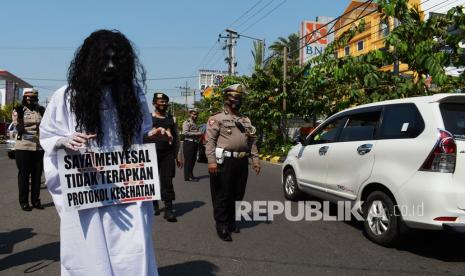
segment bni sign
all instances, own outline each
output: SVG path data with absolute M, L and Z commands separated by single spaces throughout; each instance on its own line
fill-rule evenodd
M 329 29 L 330 28 L 326 23 L 309 21 L 303 21 L 301 25 L 300 32 L 300 37 L 302 38 L 300 41 L 300 64 L 303 65 L 304 64 L 313 58 L 323 53 L 324 50 L 332 39 L 332 37 L 328 35 Z

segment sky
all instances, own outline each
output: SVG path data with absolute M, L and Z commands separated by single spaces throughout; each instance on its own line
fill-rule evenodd
M 75 51 L 92 32 L 99 29 L 117 29 L 127 36 L 134 44 L 139 53 L 140 60 L 147 72 L 147 79 L 172 78 L 179 79 L 151 80 L 147 81 L 148 97 L 152 96 L 155 90 L 161 90 L 168 94 L 173 101 L 182 102 L 184 98 L 180 96 L 180 90 L 176 87 L 188 85 L 192 88 L 198 88 L 198 69 L 228 70 L 224 60 L 227 53 L 217 41 L 220 33 L 225 35 L 225 29 L 229 27 L 242 34 L 264 39 L 268 46 L 280 36 L 286 37 L 293 32 L 298 32 L 300 22 L 304 20 L 314 20 L 316 16 L 336 16 L 342 13 L 349 1 L 343 0 L 214 0 L 173 0 L 169 1 L 151 0 L 142 1 L 103 0 L 57 1 L 48 0 L 36 1 L 17 0 L 2 2 L 0 7 L 2 26 L 0 33 L 0 69 L 4 69 L 18 76 L 39 89 L 41 104 L 58 88 L 65 84 L 67 70 Z M 238 73 L 248 75 L 252 66 L 252 40 L 241 37 L 237 43 L 237 50 Z
M 31 1 L 24 0 L 4 1 L 0 5 L 2 27 L 0 33 L 0 69 L 4 69 L 27 81 L 39 90 L 41 104 L 58 88 L 65 84 L 67 70 L 75 51 L 92 32 L 99 29 L 117 29 L 127 36 L 134 44 L 139 54 L 139 58 L 147 72 L 147 82 L 148 91 L 147 97 L 151 98 L 155 90 L 160 90 L 169 95 L 172 101 L 183 102 L 184 100 L 178 87 L 187 85 L 192 88 L 198 88 L 198 69 L 228 70 L 224 60 L 228 52 L 221 49 L 223 45 L 217 42 L 219 34 L 225 35 L 225 28 L 233 29 L 244 35 L 265 39 L 267 47 L 280 36 L 286 37 L 293 32 L 298 32 L 300 23 L 304 20 L 314 20 L 316 16 L 325 16 L 336 17 L 344 12 L 350 0 L 226 0 L 173 0 L 169 1 L 153 0 L 135 0 L 131 1 L 113 0 L 82 0 L 78 1 L 52 0 Z M 252 47 L 252 40 L 242 37 L 237 42 L 237 50 L 238 74 L 249 75 L 253 62 L 251 53 Z M 425 0 L 432 4 L 438 2 L 450 3 L 465 0 Z

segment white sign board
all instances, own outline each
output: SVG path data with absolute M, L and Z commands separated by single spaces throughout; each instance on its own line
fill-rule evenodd
M 156 200 L 160 200 L 160 189 L 155 144 L 145 144 L 141 145 L 133 145 L 130 150 L 124 151 L 121 146 L 103 149 L 97 148 L 89 148 L 76 151 L 58 150 L 58 167 L 64 202 L 65 210 L 78 210 L 125 203 Z
M 325 23 L 320 22 L 306 21 L 301 22 L 300 35 L 301 38 L 300 43 L 300 65 L 303 65 L 309 61 L 313 58 L 323 53 L 328 44 L 333 41 L 333 36 L 330 32 L 331 26 Z

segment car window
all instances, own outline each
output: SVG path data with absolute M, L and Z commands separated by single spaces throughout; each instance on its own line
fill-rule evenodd
M 383 120 L 381 129 L 380 134 L 380 139 L 397 139 L 414 138 L 418 136 L 424 131 L 425 125 L 423 120 L 417 108 L 414 104 L 408 103 L 410 104 L 406 104 L 386 105 L 383 115 Z
M 453 134 L 455 138 L 465 139 L 465 103 L 441 103 L 440 108 L 444 123 L 445 129 Z
M 344 117 L 340 118 L 334 119 L 324 124 L 321 129 L 314 133 L 309 137 L 309 144 L 313 144 L 332 143 L 337 141 L 340 131 L 345 124 L 346 120 L 347 122 L 347 117 Z
M 376 131 L 378 127 L 381 114 L 380 110 L 373 112 L 368 112 L 351 115 L 342 130 L 339 140 L 341 142 L 359 141 L 368 140 L 373 140 Z

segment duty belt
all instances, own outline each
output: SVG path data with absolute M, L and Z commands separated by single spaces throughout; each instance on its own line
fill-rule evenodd
M 184 141 L 189 141 L 193 142 L 198 143 L 198 140 L 193 138 L 184 138 Z
M 250 154 L 247 152 L 234 152 L 226 151 L 227 150 L 223 151 L 224 156 L 227 157 L 231 157 L 240 159 L 246 157 L 248 157 Z

